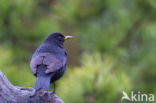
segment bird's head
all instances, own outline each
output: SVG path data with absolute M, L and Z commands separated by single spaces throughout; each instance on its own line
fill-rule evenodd
M 65 36 L 62 34 L 58 32 L 55 32 L 51 34 L 45 39 L 45 42 L 52 43 L 50 44 L 55 44 L 59 46 L 63 47 L 64 41 L 72 38 L 72 36 Z

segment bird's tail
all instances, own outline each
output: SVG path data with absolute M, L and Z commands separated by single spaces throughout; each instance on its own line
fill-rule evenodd
M 34 87 L 35 90 L 40 90 L 47 91 L 49 89 L 50 85 L 51 78 L 54 76 L 54 73 L 52 73 L 46 74 L 45 71 L 47 68 L 47 66 L 42 64 L 38 66 L 37 69 L 37 76 L 36 74 L 37 79 Z

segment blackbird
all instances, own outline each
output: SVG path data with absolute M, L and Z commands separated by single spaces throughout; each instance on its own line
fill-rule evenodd
M 30 67 L 32 72 L 36 77 L 37 79 L 34 88 L 36 90 L 40 90 L 47 91 L 49 89 L 50 85 L 50 83 L 54 83 L 54 93 L 55 91 L 55 81 L 61 78 L 63 75 L 66 69 L 67 59 L 67 54 L 65 50 L 64 49 L 64 41 L 68 39 L 72 38 L 72 36 L 65 36 L 58 32 L 53 32 L 55 33 L 50 34 L 37 49 L 33 55 L 30 62 Z

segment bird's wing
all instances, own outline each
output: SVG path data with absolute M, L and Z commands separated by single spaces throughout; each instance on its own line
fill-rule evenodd
M 34 54 L 31 59 L 30 63 L 30 67 L 33 74 L 36 74 L 37 66 L 38 65 L 42 64 L 43 60 L 45 54 L 41 54 L 37 55 Z
M 62 59 L 57 58 L 54 56 L 50 54 L 51 55 L 46 56 L 43 61 L 43 64 L 47 65 L 47 70 L 44 72 L 48 73 L 56 71 L 64 66 L 65 66 L 66 62 L 66 57 L 63 56 L 61 57 Z
M 40 53 L 36 55 L 33 55 L 33 56 L 30 63 L 31 70 L 33 74 L 36 74 L 37 66 L 42 64 L 47 65 L 47 68 L 46 73 L 54 72 L 55 71 L 59 69 L 65 65 L 66 63 L 66 57 L 63 58 L 62 56 L 63 60 L 62 58 L 61 60 L 55 57 L 49 53 Z

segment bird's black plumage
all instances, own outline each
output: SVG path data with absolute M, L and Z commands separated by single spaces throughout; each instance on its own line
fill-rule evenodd
M 31 60 L 30 65 L 32 72 L 37 78 L 36 83 L 34 87 L 37 90 L 48 90 L 50 85 L 50 83 L 55 83 L 56 80 L 60 79 L 63 75 L 66 69 L 67 58 L 66 51 L 64 49 L 64 44 L 65 36 L 64 36 L 60 33 L 56 32 L 51 34 L 50 34 L 43 42 L 39 48 L 37 48 L 37 49 L 33 55 Z

